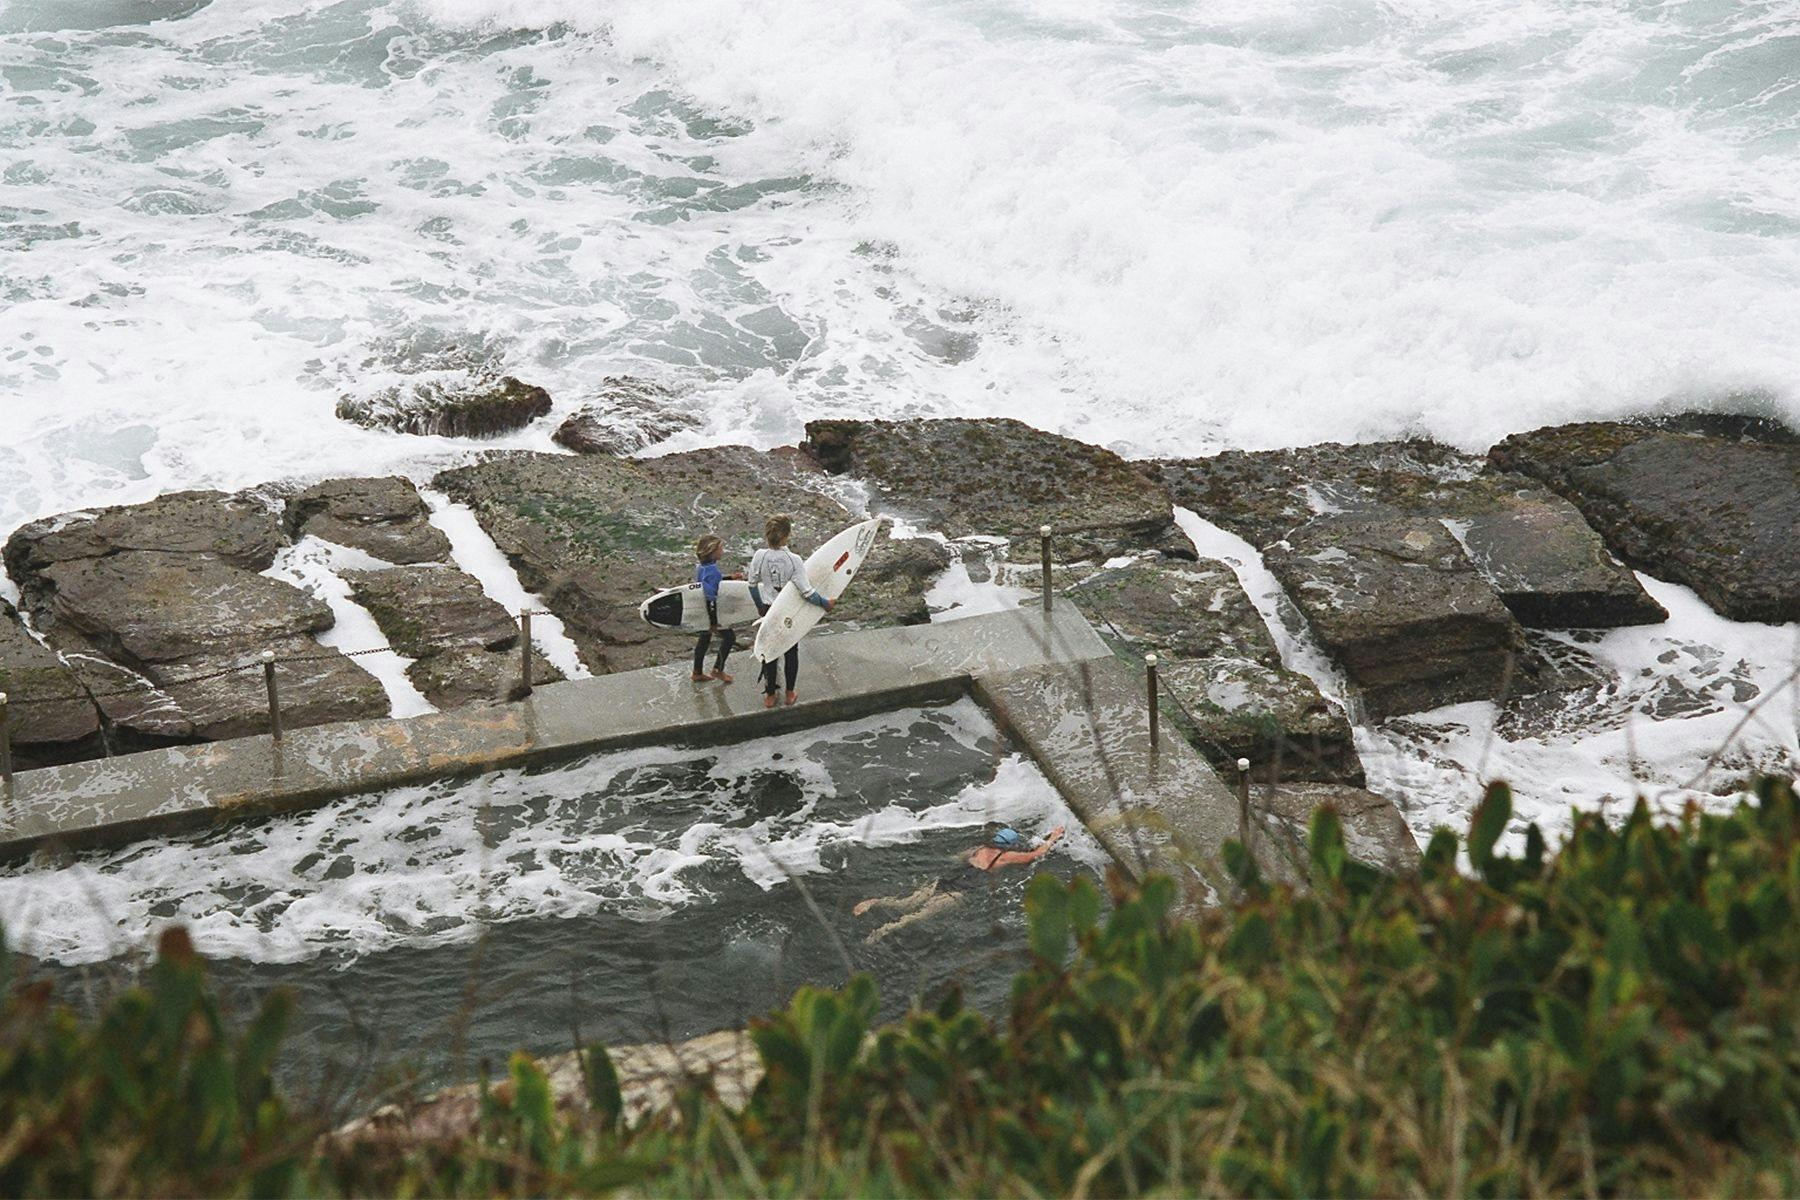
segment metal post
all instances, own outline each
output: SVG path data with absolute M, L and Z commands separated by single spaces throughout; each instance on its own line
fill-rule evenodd
M 1043 608 L 1046 614 L 1050 613 L 1052 605 L 1051 533 L 1052 529 L 1049 524 L 1040 526 L 1041 548 L 1042 592 Z
M 1153 653 L 1147 653 L 1144 659 L 1146 668 L 1149 732 L 1150 747 L 1153 753 L 1159 749 L 1159 701 L 1158 678 L 1158 656 Z
M 1250 760 L 1246 758 L 1239 758 L 1236 763 L 1238 774 L 1240 841 L 1247 852 L 1251 850 L 1250 796 L 1249 776 Z
M 0 780 L 10 787 L 13 779 L 13 768 L 11 746 L 10 715 L 7 693 L 0 693 Z
M 261 656 L 267 692 L 269 715 L 269 731 L 274 741 L 281 741 L 283 734 L 282 723 L 277 689 L 275 656 L 273 650 L 265 650 Z
M 533 657 L 532 634 L 532 614 L 530 610 L 521 610 L 519 617 L 520 628 L 522 681 L 521 692 L 523 696 L 529 696 L 533 691 L 532 677 Z

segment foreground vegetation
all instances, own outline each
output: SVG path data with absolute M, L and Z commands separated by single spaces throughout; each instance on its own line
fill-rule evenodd
M 1110 1195 L 1217 1193 L 1303 1195 L 1800 1194 L 1800 806 L 1790 785 L 1767 780 L 1730 816 L 1687 815 L 1659 828 L 1640 805 L 1618 829 L 1586 816 L 1554 855 L 1532 827 L 1518 856 L 1497 852 L 1511 798 L 1497 786 L 1477 811 L 1465 844 L 1440 831 L 1415 879 L 1386 878 L 1350 860 L 1333 813 L 1314 817 L 1307 894 L 1265 886 L 1233 846 L 1241 902 L 1177 919 L 1170 880 L 1115 894 L 1108 915 L 1091 883 L 1036 879 L 1028 897 L 1033 965 L 1018 976 L 1007 1015 L 994 1022 L 951 999 L 875 1030 L 876 994 L 865 978 L 839 990 L 805 989 L 752 1030 L 768 1073 L 743 1113 L 729 1113 L 696 1084 L 668 1118 L 622 1129 L 618 1085 L 602 1049 L 587 1057 L 591 1111 L 558 1114 L 541 1071 L 523 1056 L 482 1100 L 483 1118 L 467 1137 L 406 1150 L 333 1145 L 284 1099 L 273 1078 L 287 1005 L 278 995 L 242 1029 L 227 1028 L 184 935 L 170 934 L 147 981 L 88 1022 L 54 1006 L 44 986 L 10 982 L 0 1025 L 0 1190 L 7 1194 L 653 1194 Z

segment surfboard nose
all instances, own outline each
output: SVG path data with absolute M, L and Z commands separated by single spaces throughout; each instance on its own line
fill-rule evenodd
M 650 625 L 672 628 L 680 625 L 683 613 L 682 595 L 677 591 L 671 591 L 649 598 L 640 607 L 640 615 Z

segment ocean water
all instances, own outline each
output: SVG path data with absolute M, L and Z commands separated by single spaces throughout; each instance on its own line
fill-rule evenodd
M 784 1002 L 798 982 L 840 983 L 850 969 L 874 974 L 891 1012 L 924 990 L 957 982 L 986 1007 L 1002 1003 L 1025 940 L 1021 900 L 1030 872 L 1004 872 L 945 914 L 868 942 L 894 914 L 852 915 L 857 899 L 903 895 L 948 872 L 994 821 L 1036 834 L 1063 823 L 1070 837 L 1043 867 L 1062 875 L 1104 872 L 1106 858 L 1039 771 L 1005 742 L 975 702 L 965 699 L 707 751 L 661 748 L 600 755 L 565 765 L 342 799 L 308 813 L 78 855 L 64 862 L 0 867 L 0 924 L 31 972 L 57 980 L 65 998 L 101 995 L 142 968 L 162 926 L 185 924 L 229 996 L 251 999 L 274 984 L 292 986 L 301 1005 L 296 1042 L 340 1068 L 367 1056 L 387 1066 L 411 1060 L 442 1080 L 524 1045 L 540 1052 L 569 1048 L 571 1022 L 612 1041 L 662 1040 L 727 1027 Z
M 1133 0 L 877 0 L 849 7 L 776 0 L 230 0 L 6 0 L 0 17 L 0 531 L 36 515 L 193 485 L 237 486 L 280 475 L 423 467 L 461 447 L 358 430 L 332 419 L 333 403 L 419 371 L 488 362 L 542 383 L 569 410 L 609 371 L 653 372 L 689 390 L 706 441 L 784 442 L 820 413 L 1014 415 L 1136 454 L 1431 433 L 1469 447 L 1544 422 L 1716 403 L 1800 417 L 1800 16 L 1790 3 L 1587 4 L 1571 0 L 1265 0 L 1163 5 Z
M 613 373 L 649 374 L 676 387 L 702 424 L 677 445 L 789 443 L 814 415 L 1009 415 L 1140 456 L 1428 433 L 1470 449 L 1544 423 L 1699 406 L 1800 418 L 1800 14 L 1791 2 L 1507 0 L 1240 0 L 1158 5 L 1136 0 L 868 0 L 855 6 L 756 0 L 0 0 L 0 536 L 31 517 L 188 487 L 395 470 L 418 476 L 471 452 L 467 444 L 360 430 L 332 417 L 338 397 L 485 367 L 542 383 L 568 413 Z M 1669 801 L 1723 796 L 1749 770 L 1796 762 L 1798 630 L 1721 623 L 1684 591 L 1647 579 L 1677 620 L 1585 646 L 1617 678 L 1561 731 L 1508 739 L 1493 706 L 1465 706 L 1362 735 L 1372 777 L 1420 829 L 1462 822 L 1483 781 L 1505 772 L 1541 820 L 1648 788 Z M 466 513 L 437 505 L 462 562 L 511 608 L 530 599 Z M 931 595 L 969 612 L 1018 599 L 956 568 Z M 302 546 L 279 569 L 330 592 L 331 551 Z M 420 707 L 393 663 L 377 663 L 400 709 Z M 548 422 L 489 445 L 548 448 Z M 347 607 L 339 641 L 371 633 Z

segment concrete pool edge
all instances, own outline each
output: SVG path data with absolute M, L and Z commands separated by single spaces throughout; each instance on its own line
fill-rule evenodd
M 728 686 L 692 683 L 686 662 L 540 686 L 525 700 L 404 718 L 386 718 L 300 728 L 278 740 L 265 735 L 159 750 L 20 773 L 0 801 L 0 860 L 18 860 L 44 847 L 87 848 L 203 829 L 230 821 L 308 809 L 351 795 L 649 745 L 722 745 L 971 695 L 1034 762 L 1127 875 L 1161 869 L 1218 888 L 1218 849 L 1236 833 L 1237 800 L 1197 750 L 1165 723 L 1159 747 L 1151 748 L 1142 687 L 1072 604 L 1054 610 L 1014 609 L 932 624 L 818 634 L 806 642 L 799 705 L 767 710 L 750 671 Z

